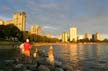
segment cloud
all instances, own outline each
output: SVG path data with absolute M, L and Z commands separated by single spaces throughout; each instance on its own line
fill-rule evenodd
M 12 17 L 12 13 L 17 12 L 15 11 L 20 11 L 24 10 L 27 14 L 27 27 L 28 27 L 35 23 L 41 26 L 42 26 L 43 32 L 49 31 L 50 32 L 53 34 L 62 33 L 60 32 L 68 31 L 71 25 L 72 26 L 76 26 L 78 29 L 78 34 L 81 34 L 87 32 L 93 33 L 98 31 L 99 32 L 107 33 L 108 31 L 107 27 L 108 19 L 108 1 L 106 0 L 100 1 L 102 0 L 11 0 L 13 1 L 7 0 L 1 0 L 0 3 L 0 16 L 5 17 Z
M 74 20 L 72 23 L 74 26 L 75 24 L 78 29 L 79 33 L 79 34 L 83 34 L 87 32 L 92 33 L 90 34 L 94 33 L 99 32 L 103 34 L 106 34 L 104 33 L 108 34 L 106 33 L 107 31 L 107 26 L 108 20 L 108 16 L 104 17 L 106 16 L 102 17 L 103 16 L 99 17 L 90 17 L 86 18 L 88 17 L 83 17 L 79 19 Z
M 11 8 L 5 5 L 1 6 L 0 5 L 0 9 L 4 11 L 8 11 L 12 9 Z
M 61 31 L 63 31 L 61 27 L 58 27 L 54 25 L 49 25 L 45 26 L 46 25 L 42 26 L 42 28 L 43 34 L 47 34 L 45 33 L 47 32 L 54 36 L 54 35 L 61 34 Z
M 49 30 L 56 30 L 56 28 L 52 26 L 42 26 L 43 30 L 46 30 L 44 29 Z
M 46 3 L 44 4 L 40 4 L 40 8 L 44 9 L 53 10 L 62 10 L 64 7 L 64 5 L 59 3 L 58 4 L 56 3 L 47 3 L 49 4 Z

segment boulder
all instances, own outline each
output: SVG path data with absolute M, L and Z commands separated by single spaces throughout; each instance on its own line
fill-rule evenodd
M 24 65 L 22 64 L 18 64 L 13 67 L 17 68 L 20 68 Z
M 56 71 L 65 71 L 61 68 L 56 67 L 55 70 Z
M 33 71 L 31 70 L 23 70 L 26 71 Z
M 38 67 L 38 71 L 50 71 L 48 67 L 44 65 L 41 65 Z
M 56 61 L 54 63 L 55 67 L 61 67 L 62 66 L 62 62 Z
M 45 50 L 39 50 L 38 52 L 38 56 L 45 57 L 47 57 L 47 52 L 46 54 Z
M 37 56 L 37 63 L 40 65 L 48 65 L 48 62 L 47 58 L 39 56 L 38 58 Z
M 64 70 L 69 71 L 73 71 L 73 67 L 69 65 L 65 64 L 63 64 L 62 67 Z
M 37 64 L 32 64 L 34 65 L 29 65 L 29 69 L 31 70 L 35 70 L 37 66 Z
M 54 71 L 55 70 L 55 66 L 53 65 L 47 65 L 47 67 L 51 70 L 49 71 Z

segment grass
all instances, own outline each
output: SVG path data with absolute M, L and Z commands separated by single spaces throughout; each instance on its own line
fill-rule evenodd
M 0 45 L 8 45 L 19 44 L 19 42 L 7 41 L 0 41 Z

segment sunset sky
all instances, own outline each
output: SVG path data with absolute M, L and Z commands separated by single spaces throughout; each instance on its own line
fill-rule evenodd
M 65 32 L 69 31 L 69 28 L 72 27 L 77 27 L 78 29 L 78 34 L 83 34 L 87 32 L 91 34 L 98 32 L 102 34 L 108 34 L 108 0 L 0 0 L 0 18 L 1 18 L 6 21 L 12 19 L 12 14 L 15 12 L 20 12 L 25 11 L 27 14 L 27 23 L 26 30 L 29 30 L 30 26 L 34 24 L 37 24 L 41 26 L 43 31 L 43 33 L 49 32 L 50 33 L 53 35 L 60 34 L 63 32 Z

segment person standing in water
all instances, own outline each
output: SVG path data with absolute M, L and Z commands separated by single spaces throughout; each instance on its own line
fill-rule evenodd
M 50 48 L 48 50 L 48 61 L 51 62 L 49 63 L 53 65 L 54 63 L 54 58 L 53 51 L 53 47 L 51 45 Z
M 24 43 L 21 43 L 19 46 L 19 50 L 18 50 L 20 53 L 21 54 L 17 54 L 16 59 L 17 62 L 22 61 L 24 56 Z
M 24 47 L 24 53 L 25 59 L 25 63 L 29 63 L 30 55 L 31 44 L 29 43 L 29 39 L 26 39 L 26 43 L 25 41 L 23 45 Z
M 24 54 L 24 43 L 21 43 L 19 47 L 20 47 L 20 53 L 23 54 Z

